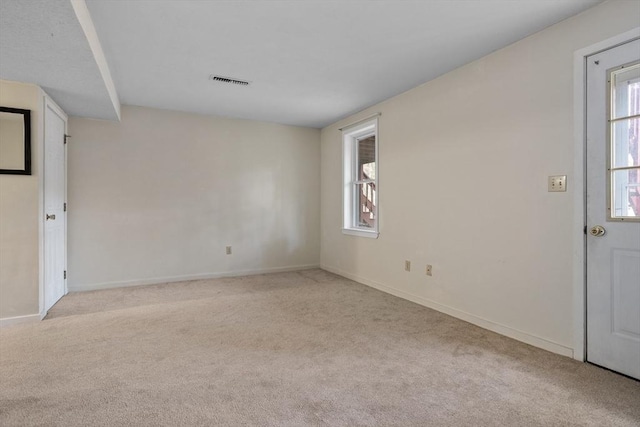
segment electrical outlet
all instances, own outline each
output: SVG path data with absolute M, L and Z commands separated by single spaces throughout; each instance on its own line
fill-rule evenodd
M 228 255 L 232 254 L 232 247 L 230 246 L 226 246 L 226 254 Z
M 411 262 L 407 260 L 405 262 L 405 271 L 409 272 L 411 269 Z
M 432 276 L 432 265 L 427 265 L 426 268 L 426 275 L 428 276 Z

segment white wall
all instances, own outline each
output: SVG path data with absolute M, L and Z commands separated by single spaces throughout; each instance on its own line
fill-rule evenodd
M 320 130 L 182 113 L 138 107 L 123 107 L 121 123 L 77 118 L 70 118 L 69 132 L 72 136 L 68 149 L 68 255 L 68 286 L 71 291 L 123 285 L 293 268 L 319 265 L 319 189 Z M 226 245 L 233 246 L 233 255 L 225 255 Z
M 41 142 L 42 98 L 44 94 L 38 86 L 8 81 L 0 80 L 0 106 L 31 110 L 31 129 L 32 175 L 0 175 L 0 318 L 4 321 L 24 316 L 37 315 L 39 310 L 39 238 L 40 196 L 39 184 L 41 180 Z
M 544 348 L 569 356 L 573 353 L 572 268 L 573 235 L 583 231 L 573 223 L 574 205 L 573 183 L 583 178 L 574 174 L 573 115 L 573 52 L 639 25 L 640 7 L 638 1 L 607 2 L 399 96 L 388 100 L 322 130 L 321 267 Z M 337 128 L 375 112 L 381 112 L 380 125 L 379 205 L 380 237 L 376 240 L 341 234 L 341 135 Z M 568 193 L 547 193 L 547 175 L 568 174 Z M 425 264 L 433 264 L 434 277 L 425 276 Z M 404 260 L 412 260 L 412 272 L 403 272 Z

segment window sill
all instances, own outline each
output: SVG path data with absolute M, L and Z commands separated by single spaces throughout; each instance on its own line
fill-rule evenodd
M 375 231 L 371 231 L 356 229 L 347 229 L 343 228 L 342 233 L 344 234 L 362 237 L 371 238 L 377 239 L 379 235 L 379 232 Z

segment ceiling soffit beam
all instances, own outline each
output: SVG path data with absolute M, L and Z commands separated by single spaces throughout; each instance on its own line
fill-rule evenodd
M 121 107 L 118 95 L 109 69 L 107 61 L 87 6 L 84 0 L 70 0 L 75 13 L 86 37 L 95 60 L 119 121 L 121 118 Z

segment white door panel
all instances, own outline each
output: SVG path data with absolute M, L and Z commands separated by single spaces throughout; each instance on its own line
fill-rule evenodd
M 591 362 L 633 377 L 640 379 L 640 152 L 639 144 L 640 128 L 640 39 L 587 57 L 587 156 L 586 160 L 587 180 L 587 359 Z M 600 231 L 595 226 L 603 227 Z
M 66 292 L 65 280 L 66 256 L 66 222 L 64 205 L 66 194 L 66 174 L 64 137 L 66 129 L 66 117 L 54 105 L 45 100 L 44 159 L 44 211 L 45 215 L 44 232 L 44 311 L 48 311 Z

